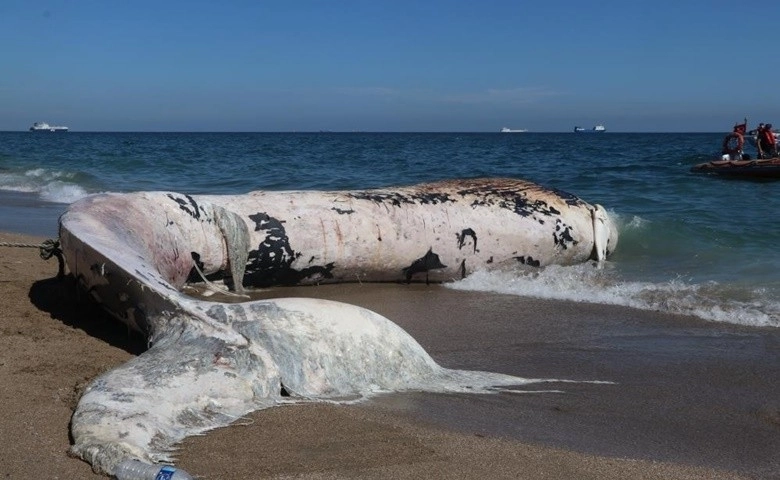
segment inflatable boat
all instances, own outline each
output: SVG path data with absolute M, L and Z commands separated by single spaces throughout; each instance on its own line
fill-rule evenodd
M 699 164 L 692 167 L 691 171 L 695 173 L 702 173 L 718 175 L 739 178 L 766 179 L 780 179 L 780 158 L 770 158 L 772 159 L 748 160 L 717 160 Z

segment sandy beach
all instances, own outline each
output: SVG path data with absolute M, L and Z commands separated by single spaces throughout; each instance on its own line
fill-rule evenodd
M 198 478 L 219 479 L 286 478 L 487 478 L 562 479 L 780 479 L 780 331 L 770 328 L 748 328 L 625 308 L 456 291 L 433 285 L 354 285 L 271 290 L 269 296 L 310 296 L 340 300 L 370 308 L 392 319 L 415 337 L 437 361 L 447 367 L 501 371 L 522 377 L 574 380 L 526 386 L 533 392 L 480 395 L 399 394 L 378 397 L 357 405 L 299 404 L 255 412 L 236 424 L 185 440 L 177 454 L 178 465 Z M 1 478 L 81 479 L 98 478 L 87 463 L 69 456 L 69 420 L 82 390 L 95 376 L 143 352 L 146 341 L 95 308 L 76 291 L 70 279 L 57 280 L 57 260 L 42 261 L 36 248 L 0 246 L 0 290 L 4 306 L 0 319 L 0 429 L 4 452 L 0 460 Z M 0 233 L 0 243 L 38 245 L 46 238 Z

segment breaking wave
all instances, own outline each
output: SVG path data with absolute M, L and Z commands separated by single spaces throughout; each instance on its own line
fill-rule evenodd
M 766 289 L 720 284 L 714 281 L 698 284 L 676 279 L 661 283 L 618 280 L 614 266 L 608 263 L 604 268 L 598 268 L 593 264 L 570 266 L 550 266 L 535 270 L 516 268 L 488 272 L 478 271 L 461 280 L 445 285 L 453 289 L 490 292 L 547 299 L 625 306 L 640 309 L 682 315 L 688 315 L 711 321 L 761 327 L 780 327 L 780 303 L 769 299 L 779 297 Z
M 43 200 L 48 202 L 69 204 L 86 196 L 90 193 L 84 185 L 85 181 L 82 174 L 43 168 L 35 168 L 16 171 L 10 170 L 0 171 L 0 190 L 37 194 Z

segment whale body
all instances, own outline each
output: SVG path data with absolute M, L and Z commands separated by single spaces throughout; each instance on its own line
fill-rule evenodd
M 111 474 L 119 463 L 130 458 L 148 462 L 170 461 L 174 446 L 185 437 L 229 424 L 246 413 L 293 400 L 364 398 L 376 393 L 407 390 L 490 392 L 501 387 L 539 381 L 501 374 L 447 369 L 438 365 L 413 338 L 391 321 L 366 309 L 338 302 L 299 298 L 223 303 L 194 298 L 181 292 L 186 284 L 221 280 L 237 293 L 256 287 L 359 281 L 447 281 L 462 278 L 471 272 L 516 262 L 533 267 L 604 260 L 616 247 L 617 230 L 603 208 L 562 192 L 511 178 L 444 181 L 407 187 L 331 192 L 310 191 L 262 192 L 224 196 L 153 192 L 93 195 L 71 205 L 60 220 L 60 239 L 69 269 L 81 287 L 115 317 L 147 336 L 151 348 L 131 361 L 93 380 L 81 398 L 71 420 L 72 452 L 92 464 L 94 471 Z

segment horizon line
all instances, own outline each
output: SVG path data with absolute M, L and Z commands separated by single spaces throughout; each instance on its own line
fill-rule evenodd
M 419 134 L 497 134 L 507 136 L 521 136 L 525 134 L 548 133 L 589 133 L 608 134 L 612 133 L 645 134 L 690 134 L 731 133 L 726 131 L 657 131 L 649 130 L 645 131 L 613 130 L 608 130 L 601 132 L 595 132 L 588 130 L 581 132 L 575 132 L 571 130 L 547 130 L 516 132 L 505 132 L 490 130 L 443 130 L 439 131 L 429 130 L 401 131 L 391 130 L 74 130 L 70 129 L 64 132 L 31 132 L 27 130 L 0 130 L 0 133 L 35 133 L 40 134 L 95 133 L 230 133 L 286 134 L 302 133 L 309 134 Z

